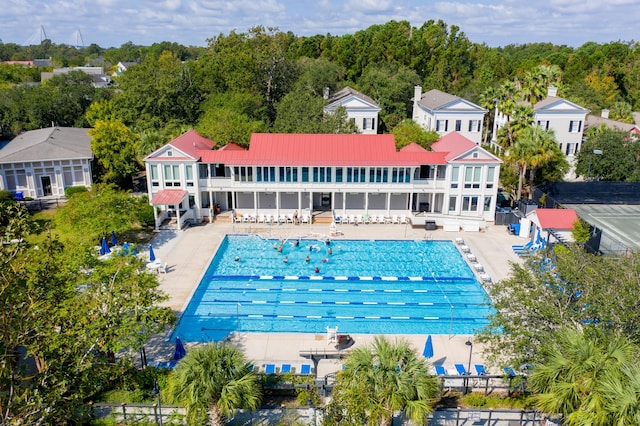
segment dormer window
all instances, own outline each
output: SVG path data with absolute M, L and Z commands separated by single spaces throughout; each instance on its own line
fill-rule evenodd
M 479 153 L 477 151 L 472 153 L 472 158 L 474 158 L 474 159 L 479 157 Z
M 167 156 L 170 157 L 174 156 L 173 155 L 173 152 L 170 150 L 167 151 Z

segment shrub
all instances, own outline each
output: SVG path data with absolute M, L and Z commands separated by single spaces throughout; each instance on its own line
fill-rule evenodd
M 468 406 L 476 408 L 482 408 L 486 407 L 488 402 L 486 397 L 484 395 L 477 393 L 470 393 L 462 398 L 463 403 Z
M 86 192 L 88 191 L 86 187 L 84 186 L 71 186 L 73 187 L 69 187 L 65 188 L 65 197 L 69 198 L 78 193 Z
M 2 201 L 11 200 L 12 198 L 11 192 L 8 190 L 0 190 L 0 202 Z

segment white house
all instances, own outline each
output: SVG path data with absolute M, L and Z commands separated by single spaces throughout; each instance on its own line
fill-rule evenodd
M 565 99 L 557 97 L 557 89 L 554 87 L 550 87 L 546 98 L 533 105 L 534 115 L 534 123 L 542 128 L 553 131 L 561 150 L 571 160 L 580 150 L 582 142 L 586 120 L 586 116 L 589 110 Z M 494 144 L 497 139 L 497 130 L 506 124 L 508 117 L 496 110 L 496 118 L 494 122 L 494 130 L 492 140 Z
M 425 129 L 438 132 L 442 136 L 455 131 L 479 145 L 482 140 L 483 121 L 487 110 L 473 103 L 459 97 L 434 89 L 422 94 L 422 86 L 415 86 L 413 101 L 413 120 Z
M 339 107 L 345 107 L 348 119 L 354 122 L 362 134 L 376 134 L 378 127 L 378 114 L 381 109 L 378 104 L 369 97 L 349 87 L 346 87 L 330 96 L 325 88 L 325 97 L 328 102 L 324 109 L 325 113 L 332 113 Z
M 279 218 L 297 211 L 309 220 L 318 212 L 344 217 L 358 214 L 384 217 L 405 216 L 410 219 L 427 214 L 438 220 L 456 218 L 480 221 L 493 221 L 497 195 L 500 160 L 460 134 L 451 133 L 433 145 L 433 151 L 428 151 L 414 143 L 397 151 L 393 135 L 329 134 L 253 134 L 248 150 L 232 143 L 214 151 L 214 143 L 191 130 L 157 150 L 145 158 L 150 201 L 155 207 L 157 227 L 166 219 L 175 218 L 180 228 L 186 220 L 210 219 L 216 207 L 256 222 L 264 221 L 267 214 Z
M 75 128 L 52 127 L 25 132 L 12 140 L 0 150 L 0 189 L 8 190 L 14 193 L 22 193 L 22 197 L 40 198 L 50 196 L 64 196 L 65 187 L 76 186 L 85 186 L 89 189 L 92 183 L 91 164 L 93 157 L 90 144 L 91 138 L 86 128 Z

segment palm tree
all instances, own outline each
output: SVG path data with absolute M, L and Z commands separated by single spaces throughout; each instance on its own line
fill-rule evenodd
M 564 417 L 563 424 L 572 425 L 589 425 L 598 426 L 639 424 L 640 412 L 640 376 L 636 354 L 638 348 L 619 335 L 611 337 L 598 336 L 592 337 L 584 333 L 582 329 L 563 329 L 558 334 L 555 345 L 543 349 L 544 363 L 535 366 L 529 380 L 532 389 L 537 393 L 533 398 L 538 409 L 547 413 L 560 414 Z
M 511 116 L 517 104 L 520 94 L 516 83 L 512 81 L 505 81 L 498 89 L 498 109 L 506 118 L 506 126 L 508 137 L 508 146 L 512 146 L 514 144 L 514 140 L 511 129 Z
M 532 139 L 528 138 L 525 134 L 521 136 L 508 152 L 508 161 L 516 166 L 518 171 L 518 177 L 517 200 L 521 200 L 523 182 L 525 179 L 526 173 L 532 158 L 536 152 L 536 148 Z
M 327 424 L 370 424 L 391 425 L 394 411 L 404 410 L 409 417 L 417 423 L 424 424 L 432 408 L 433 399 L 439 391 L 439 381 L 429 373 L 429 366 L 426 360 L 418 356 L 416 351 L 405 340 L 399 340 L 393 343 L 378 335 L 371 346 L 356 348 L 346 358 L 344 370 L 338 373 Z
M 489 87 L 483 91 L 480 96 L 480 106 L 488 110 L 489 111 L 487 119 L 485 121 L 485 126 L 484 139 L 483 144 L 486 145 L 489 132 L 489 128 L 491 121 L 491 116 L 498 101 L 498 91 L 493 87 Z
M 209 343 L 190 350 L 184 358 L 179 362 L 170 378 L 169 387 L 169 394 L 175 401 L 184 405 L 187 410 L 187 415 L 191 424 L 202 424 L 208 416 L 211 425 L 224 425 L 224 419 L 230 416 L 235 408 L 257 409 L 261 402 L 261 387 L 258 377 L 250 370 L 249 365 L 242 352 L 234 346 L 224 343 Z
M 545 130 L 538 126 L 530 126 L 522 132 L 519 137 L 522 139 L 527 139 L 531 144 L 531 149 L 529 161 L 529 196 L 532 197 L 532 191 L 537 170 L 543 167 L 558 157 L 564 157 L 555 138 L 554 134 L 552 130 Z

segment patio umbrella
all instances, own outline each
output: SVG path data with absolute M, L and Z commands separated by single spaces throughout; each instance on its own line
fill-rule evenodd
M 101 255 L 104 255 L 110 253 L 111 251 L 109 248 L 106 237 L 103 237 L 102 241 L 101 242 L 101 247 L 100 251 Z
M 149 259 L 152 263 L 153 262 L 156 260 L 156 257 L 154 253 L 152 245 L 150 245 L 149 248 Z
M 186 350 L 184 346 L 179 337 L 176 337 L 176 342 L 173 359 L 177 361 L 183 358 L 186 354 Z
M 116 246 L 118 245 L 118 241 L 116 236 L 115 231 L 112 231 L 111 236 L 111 242 L 112 246 Z
M 423 352 L 423 356 L 427 358 L 430 358 L 434 356 L 433 348 L 432 337 L 430 334 L 427 338 Z

